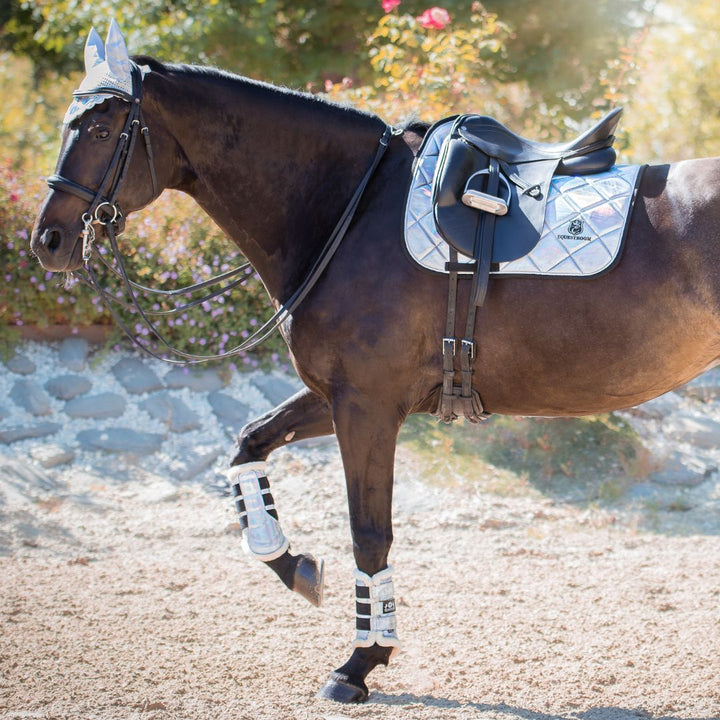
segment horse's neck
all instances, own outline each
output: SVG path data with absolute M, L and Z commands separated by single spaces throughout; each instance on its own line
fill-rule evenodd
M 190 168 L 184 190 L 194 198 L 250 259 L 274 299 L 284 301 L 297 287 L 324 244 L 372 159 L 384 126 L 378 119 L 335 107 L 313 99 L 249 82 L 221 83 L 200 77 L 180 98 L 174 93 L 175 111 L 166 112 L 166 121 L 175 124 L 174 133 Z

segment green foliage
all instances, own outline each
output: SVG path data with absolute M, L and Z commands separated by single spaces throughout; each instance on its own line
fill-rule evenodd
M 81 69 L 82 46 L 89 27 L 94 24 L 102 33 L 112 15 L 121 23 L 132 51 L 177 61 L 212 63 L 247 75 L 297 87 L 321 89 L 326 80 L 337 82 L 348 76 L 356 86 L 372 83 L 373 72 L 363 48 L 384 15 L 380 1 L 350 0 L 325 4 L 301 0 L 100 0 L 90 3 L 68 0 L 38 3 L 31 0 L 12 0 L 10 18 L 3 29 L 0 45 L 31 57 L 39 71 Z M 499 18 L 511 32 L 507 44 L 508 53 L 503 62 L 495 65 L 489 79 L 501 85 L 521 83 L 532 90 L 529 111 L 543 106 L 547 115 L 584 118 L 596 97 L 601 96 L 600 79 L 606 60 L 615 56 L 645 19 L 643 0 L 486 0 L 485 9 Z M 469 0 L 448 0 L 442 4 L 451 17 L 451 36 L 473 28 L 480 7 Z M 425 0 L 403 0 L 396 12 L 415 18 L 432 5 Z
M 376 28 L 368 39 L 370 61 L 375 74 L 373 87 L 349 91 L 341 85 L 338 89 L 339 97 L 343 95 L 382 114 L 405 113 L 438 116 L 467 108 L 472 98 L 490 86 L 486 79 L 494 75 L 498 62 L 502 57 L 509 30 L 496 16 L 485 12 L 480 4 L 474 4 L 475 10 L 470 17 L 467 25 L 456 28 L 444 27 L 424 27 L 419 17 L 406 13 L 402 14 L 390 13 L 381 18 Z
M 674 0 L 661 6 L 643 38 L 639 51 L 634 54 L 632 76 L 621 90 L 626 99 L 626 113 L 623 125 L 627 134 L 627 158 L 634 162 L 673 161 L 695 157 L 720 156 L 720 56 L 717 51 L 717 39 L 720 32 L 720 5 L 710 0 Z
M 507 3 L 446 3 L 451 21 L 443 27 L 424 27 L 419 16 L 409 11 L 406 2 L 381 18 L 368 39 L 368 56 L 373 75 L 369 82 L 359 85 L 349 78 L 331 86 L 329 96 L 365 107 L 393 120 L 414 115 L 431 121 L 452 113 L 476 111 L 495 116 L 518 131 L 540 139 L 556 140 L 577 129 L 577 122 L 614 107 L 609 85 L 624 76 L 625 62 L 615 63 L 617 56 L 642 25 L 641 1 L 606 0 L 596 3 L 565 3 L 554 0 L 534 3 L 518 0 Z
M 414 416 L 404 425 L 400 440 L 420 456 L 430 475 L 447 482 L 456 477 L 462 482 L 487 475 L 494 491 L 498 491 L 496 478 L 499 472 L 504 479 L 504 489 L 512 485 L 512 479 L 524 478 L 541 493 L 579 502 L 615 502 L 632 482 L 641 479 L 652 470 L 646 450 L 630 427 L 613 414 L 570 419 L 516 418 L 505 416 L 494 416 L 480 425 L 461 423 L 451 428 L 427 416 Z M 488 472 L 478 473 L 478 463 L 488 464 Z
M 0 160 L 9 162 L 16 172 L 22 172 L 26 181 L 34 188 L 42 177 L 48 175 L 54 164 L 58 146 L 60 122 L 70 101 L 71 93 L 78 83 L 77 78 L 62 79 L 40 82 L 32 80 L 32 65 L 28 58 L 21 58 L 6 52 L 0 54 L 0 63 L 4 69 L 0 76 L 0 149 Z
M 0 316 L 4 324 L 20 325 L 25 324 L 36 324 L 42 326 L 54 324 L 86 324 L 98 320 L 98 313 L 93 304 L 91 294 L 77 295 L 65 291 L 62 286 L 63 277 L 43 270 L 35 259 L 30 255 L 28 241 L 40 200 L 40 188 L 4 162 L 0 167 L 0 265 L 3 275 L 0 285 Z
M 568 120 L 583 121 L 597 109 L 606 110 L 604 81 L 608 64 L 614 60 L 650 19 L 652 4 L 643 0 L 598 0 L 569 2 L 565 0 L 484 0 L 485 9 L 497 13 L 514 31 L 507 44 L 508 62 L 500 68 L 496 79 L 503 84 L 521 81 L 528 88 L 527 103 L 519 109 L 522 124 L 531 123 L 538 111 L 551 122 L 545 122 L 545 131 L 551 136 L 553 127 L 562 127 Z

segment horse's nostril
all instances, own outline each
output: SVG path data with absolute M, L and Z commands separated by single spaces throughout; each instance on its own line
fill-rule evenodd
M 60 245 L 62 240 L 62 235 L 60 231 L 56 229 L 48 229 L 43 234 L 42 241 L 45 246 L 51 253 L 56 251 Z

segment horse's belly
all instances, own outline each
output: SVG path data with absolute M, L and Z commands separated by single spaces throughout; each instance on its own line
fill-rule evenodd
M 476 364 L 476 385 L 487 411 L 509 414 L 553 416 L 591 414 L 634 406 L 651 399 L 687 382 L 716 363 L 720 357 L 720 321 L 706 308 L 687 303 L 675 305 L 671 313 L 658 312 L 657 306 L 614 307 L 612 311 L 589 314 L 587 305 L 583 305 L 584 314 L 573 315 L 572 308 L 566 306 L 564 320 L 543 323 L 536 317 L 499 330 L 480 335 L 481 351 Z

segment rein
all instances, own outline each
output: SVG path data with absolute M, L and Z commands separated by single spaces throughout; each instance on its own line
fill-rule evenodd
M 257 347 L 287 320 L 310 292 L 333 257 L 349 227 L 365 190 L 387 148 L 392 136 L 401 134 L 402 130 L 386 126 L 371 164 L 358 186 L 306 278 L 297 289 L 265 323 L 240 344 L 222 353 L 202 355 L 185 352 L 171 345 L 150 317 L 177 314 L 232 290 L 246 279 L 236 277 L 252 266 L 248 263 L 196 284 L 170 291 L 156 290 L 129 280 L 116 239 L 124 231 L 124 217 L 116 199 L 127 172 L 139 132 L 144 138 L 154 197 L 159 193 L 149 132 L 144 122 L 141 109 L 142 71 L 132 62 L 133 96 L 113 88 L 99 88 L 75 95 L 89 95 L 101 92 L 111 94 L 130 103 L 130 111 L 111 161 L 97 192 L 56 174 L 49 177 L 46 182 L 53 189 L 70 193 L 88 202 L 90 207 L 83 215 L 83 251 L 84 271 L 76 271 L 75 276 L 98 293 L 118 326 L 131 341 L 151 356 L 169 363 L 185 365 L 225 359 Z M 144 310 L 138 300 L 137 291 L 167 298 L 185 295 L 221 284 L 230 281 L 204 296 L 171 309 L 156 311 Z M 143 342 L 129 329 L 116 310 L 117 305 L 138 313 L 146 327 L 151 331 L 159 343 L 179 359 L 169 358 L 156 352 Z M 89 262 L 93 254 L 113 274 L 121 279 L 130 304 L 118 299 L 102 286 Z M 101 224 L 110 243 L 114 264 L 108 263 L 95 246 L 94 223 Z M 112 183 L 106 195 L 105 188 L 112 178 Z

